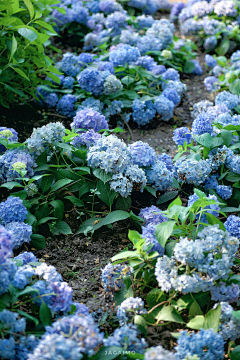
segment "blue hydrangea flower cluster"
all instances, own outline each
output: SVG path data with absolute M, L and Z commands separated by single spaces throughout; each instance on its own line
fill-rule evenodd
M 133 62 L 136 62 L 140 56 L 140 53 L 137 47 L 135 47 L 125 44 L 120 44 L 117 48 L 117 49 L 110 51 L 109 56 L 110 63 L 111 61 L 115 67 L 118 66 L 124 66 Z
M 139 216 L 143 218 L 145 221 L 144 225 L 146 226 L 151 223 L 151 224 L 156 225 L 163 222 L 167 221 L 167 218 L 162 214 L 160 209 L 153 205 L 150 207 L 148 207 L 140 210 Z
M 94 110 L 92 109 L 86 108 L 80 111 L 77 111 L 76 115 L 73 119 L 73 121 L 70 125 L 73 130 L 74 127 L 75 131 L 78 131 L 78 129 L 85 129 L 89 130 L 91 129 L 97 132 L 103 129 L 109 129 L 108 124 L 106 120 L 105 121 L 105 116 Z
M 193 111 L 191 113 L 192 118 L 194 119 L 200 114 L 204 112 L 207 112 L 209 108 L 213 106 L 213 103 L 207 100 L 203 100 L 199 102 L 194 104 L 193 107 Z
M 220 89 L 219 80 L 217 77 L 213 76 L 209 76 L 204 79 L 204 84 L 206 88 L 209 92 L 213 92 Z
M 219 281 L 219 286 L 216 286 L 211 289 L 211 299 L 217 302 L 221 301 L 225 301 L 229 303 L 234 303 L 238 301 L 240 292 L 240 288 L 238 284 L 231 283 L 233 284 L 227 285 L 223 281 Z
M 232 195 L 233 190 L 231 186 L 222 185 L 219 185 L 216 187 L 216 191 L 219 196 L 223 199 L 225 200 L 229 199 Z
M 218 185 L 218 181 L 217 181 L 219 177 L 218 174 L 214 174 L 212 175 L 211 175 L 205 180 L 204 185 L 205 190 L 213 189 L 217 190 L 216 189 Z
M 173 173 L 166 168 L 165 164 L 161 161 L 157 160 L 151 167 L 151 168 L 146 170 L 146 174 L 148 182 L 157 190 L 162 191 L 166 190 L 167 188 L 171 186 L 173 179 Z
M 151 249 L 147 252 L 153 252 L 151 251 L 158 252 L 161 257 L 164 253 L 164 249 L 159 243 L 155 235 L 156 231 L 156 227 L 154 223 L 150 223 L 145 226 L 142 226 L 142 238 L 145 240 L 147 248 L 150 244 L 151 245 Z M 162 216 L 163 220 L 158 222 L 160 223 L 167 220 L 167 219 Z
M 101 270 L 102 272 L 101 279 L 103 287 L 105 291 L 110 292 L 115 291 L 125 286 L 125 285 L 122 280 L 123 276 L 130 275 L 131 271 L 131 269 L 125 265 L 113 265 L 109 263 L 105 267 L 105 268 Z
M 205 360 L 219 360 L 223 359 L 224 355 L 224 345 L 225 343 L 222 335 L 214 332 L 213 329 L 206 329 L 208 330 L 201 329 L 198 333 L 194 333 L 194 332 L 190 334 L 186 331 L 182 331 L 178 340 L 177 341 L 177 345 L 175 348 L 176 352 L 175 357 L 176 360 L 181 360 L 190 355 L 197 355 L 200 359 Z
M 147 344 L 144 338 L 139 339 L 138 337 L 139 333 L 136 326 L 131 324 L 132 325 L 126 325 L 121 327 L 114 330 L 113 335 L 109 336 L 108 338 L 103 340 L 104 347 L 105 346 L 118 346 L 123 348 L 127 350 L 128 351 L 133 351 L 137 353 L 143 354 L 147 346 Z
M 208 54 L 206 54 L 205 57 L 205 62 L 207 65 L 208 66 L 214 68 L 217 64 L 217 60 L 212 56 Z
M 147 313 L 147 311 L 144 307 L 144 302 L 141 298 L 135 297 L 137 298 L 129 297 L 121 303 L 121 304 L 117 309 L 117 315 L 119 322 L 120 326 L 122 326 L 126 325 L 129 320 L 135 315 L 142 315 Z
M 141 141 L 136 141 L 138 142 L 135 142 L 129 146 L 129 150 L 131 154 L 134 164 L 138 165 L 141 167 L 148 167 L 152 165 L 156 162 L 157 158 L 156 154 L 153 148 L 147 143 L 145 143 Z
M 163 91 L 162 95 L 174 103 L 174 106 L 176 106 L 180 103 L 181 99 L 181 98 L 177 92 L 174 88 L 167 88 Z
M 86 91 L 91 93 L 96 96 L 98 96 L 102 94 L 103 93 L 104 79 L 102 72 L 94 68 L 88 68 L 84 70 L 77 76 L 77 80 L 81 88 Z
M 133 112 L 132 115 L 134 122 L 136 122 L 139 127 L 147 124 L 155 117 L 156 113 L 156 109 L 152 101 L 150 100 L 146 101 L 142 101 L 138 99 L 135 99 L 132 104 L 132 108 Z
M 211 172 L 212 171 L 211 164 L 208 160 L 202 160 L 196 161 L 198 160 L 179 158 L 174 165 L 174 173 L 177 178 L 180 182 L 184 182 L 189 184 L 200 185 L 207 179 Z
M 163 153 L 158 156 L 158 160 L 164 163 L 168 170 L 171 171 L 173 170 L 173 162 L 171 156 L 165 153 Z
M 11 222 L 7 224 L 6 225 L 6 229 L 11 232 L 12 241 L 14 242 L 14 249 L 18 248 L 19 247 L 24 243 L 30 243 L 31 239 L 32 231 L 32 226 L 29 225 L 24 223 L 15 222 Z
M 101 135 L 93 130 L 92 128 L 91 130 L 81 133 L 80 135 L 75 137 L 71 143 L 73 146 L 79 148 L 77 147 L 85 146 L 88 148 L 91 146 L 96 144 L 97 142 L 101 137 Z
M 143 192 L 144 189 L 146 185 L 147 181 L 145 173 L 141 168 L 136 165 L 130 165 L 124 173 L 120 173 L 112 175 L 112 179 L 110 182 L 110 189 L 115 191 L 119 193 L 122 197 L 127 197 L 131 194 L 133 190 L 137 190 L 141 192 Z
M 226 340 L 230 339 L 231 341 L 235 341 L 240 335 L 240 322 L 237 318 L 232 316 L 233 307 L 227 302 L 220 302 L 221 306 L 221 313 L 219 330 L 219 334 L 221 334 L 224 340 Z M 213 307 L 215 308 L 218 304 L 217 304 Z
M 160 345 L 153 347 L 147 349 L 144 355 L 144 360 L 167 360 L 165 359 L 171 360 L 175 360 L 175 354 L 165 349 Z
M 236 6 L 234 2 L 230 0 L 228 1 L 222 1 L 224 0 L 217 2 L 215 6 L 214 7 L 214 11 L 217 15 L 221 17 L 222 16 L 228 16 L 235 17 L 237 13 L 237 11 Z
M 54 142 L 60 142 L 65 134 L 65 127 L 59 122 L 55 123 L 50 123 L 39 128 L 34 128 L 34 129 L 30 137 L 26 141 L 29 152 L 35 156 L 39 156 L 40 155 L 46 150 L 50 150 L 51 146 L 54 146 Z
M 229 92 L 224 90 L 217 95 L 215 99 L 215 104 L 225 104 L 229 110 L 231 110 L 235 108 L 239 103 L 240 101 L 238 96 Z
M 14 222 L 22 223 L 26 219 L 28 212 L 25 206 L 23 205 L 23 201 L 18 197 L 7 197 L 9 198 L 5 201 L 0 203 L 0 222 L 4 225 Z
M 24 263 L 22 264 L 25 265 L 31 262 L 38 262 L 38 260 L 36 256 L 31 252 L 24 252 L 20 254 L 17 256 L 13 258 L 16 260 L 20 260 Z
M 157 97 L 155 101 L 155 107 L 157 112 L 160 116 L 163 121 L 169 121 L 173 116 L 174 103 L 163 95 L 161 95 Z
M 184 3 L 182 2 L 178 2 L 174 3 L 171 9 L 170 14 L 170 20 L 173 22 L 177 20 L 178 16 L 183 8 L 184 8 Z
M 172 290 L 180 291 L 184 294 L 191 292 L 208 291 L 215 287 L 214 281 L 222 279 L 228 279 L 231 272 L 235 252 L 237 251 L 239 240 L 231 236 L 226 232 L 218 228 L 218 225 L 205 227 L 199 234 L 199 231 L 195 241 L 187 238 L 181 238 L 175 247 L 171 258 L 164 255 L 158 258 L 155 269 L 155 275 L 160 288 L 164 291 L 168 292 Z M 179 274 L 179 262 L 183 267 L 191 267 L 194 269 L 191 273 L 187 272 Z
M 0 226 L 0 264 L 4 263 L 4 262 L 12 256 L 13 244 L 11 233 L 7 231 L 5 227 L 1 225 Z
M 227 219 L 224 225 L 226 229 L 230 234 L 232 236 L 236 236 L 234 237 L 240 238 L 240 217 L 235 215 L 230 215 Z
M 57 109 L 58 113 L 69 118 L 72 118 L 75 114 L 75 104 L 77 100 L 76 96 L 75 95 L 67 94 L 68 95 L 64 95 L 58 102 L 57 105 Z
M 176 128 L 173 132 L 174 134 L 173 139 L 176 145 L 180 145 L 184 146 L 183 145 L 186 140 L 187 145 L 188 143 L 189 145 L 192 141 L 192 136 L 190 130 L 186 127 L 179 127 L 181 128 Z
M 15 170 L 14 169 L 14 164 L 19 163 L 23 164 L 24 167 L 26 171 L 27 171 L 26 176 L 31 177 L 34 175 L 34 170 L 32 169 L 36 166 L 33 157 L 25 150 L 13 149 L 15 150 L 7 150 L 4 154 L 0 156 L 0 178 L 1 182 L 11 181 L 21 177 L 20 176 L 19 173 Z

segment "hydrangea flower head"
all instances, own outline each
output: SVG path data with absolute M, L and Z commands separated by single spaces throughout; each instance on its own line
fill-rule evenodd
M 151 168 L 146 170 L 147 179 L 150 184 L 157 190 L 163 191 L 167 189 L 167 188 L 171 186 L 173 179 L 173 173 L 167 169 L 167 168 L 163 162 L 157 160 L 153 166 L 151 166 Z
M 111 74 L 112 75 L 107 76 L 105 79 L 103 86 L 104 91 L 103 89 L 105 95 L 107 95 L 118 92 L 119 91 L 123 88 L 123 86 L 121 82 L 116 76 Z
M 108 292 L 110 291 L 114 291 L 125 286 L 125 285 L 122 280 L 124 275 L 130 275 L 130 268 L 125 265 L 113 265 L 109 263 L 109 264 L 106 265 L 104 269 L 101 269 L 102 272 L 101 279 L 103 286 L 104 290 Z
M 104 79 L 102 75 L 101 71 L 98 70 L 94 68 L 86 68 L 88 69 L 84 69 L 77 77 L 77 80 L 81 88 L 86 91 L 91 93 L 95 96 L 100 96 L 103 92 Z
M 167 360 L 165 359 L 171 360 L 175 360 L 175 354 L 165 349 L 160 345 L 157 346 L 154 347 L 148 348 L 144 355 L 144 360 Z M 181 4 L 183 3 L 178 3 Z M 176 4 L 178 4 L 177 2 Z
M 12 252 L 14 244 L 11 237 L 11 234 L 6 228 L 1 225 L 0 226 L 0 264 L 4 263 L 6 260 L 12 256 Z M 1 273 L 1 269 L 0 271 Z
M 147 124 L 154 118 L 156 114 L 156 110 L 155 106 L 151 100 L 145 101 L 141 101 L 138 99 L 134 99 L 133 103 L 132 104 L 132 108 L 133 112 L 132 115 L 134 122 L 136 122 L 139 127 Z
M 76 96 L 71 94 L 66 94 L 68 95 L 64 95 L 58 102 L 57 105 L 57 109 L 58 113 L 69 118 L 73 117 L 75 114 L 75 104 L 77 100 Z
M 187 144 L 190 144 L 192 140 L 192 136 L 190 130 L 186 127 L 182 127 L 180 128 L 176 128 L 173 132 L 174 134 L 173 139 L 176 145 L 183 145 L 186 140 Z
M 79 136 L 75 137 L 71 143 L 74 147 L 88 146 L 86 147 L 88 148 L 93 145 L 95 145 L 97 141 L 101 138 L 101 135 L 92 129 L 90 130 L 89 130 L 80 134 Z
M 25 165 L 26 167 L 26 172 L 27 170 L 26 176 L 31 177 L 34 175 L 33 166 L 34 168 L 35 164 L 33 157 L 29 154 L 27 150 L 21 150 L 17 149 L 11 150 L 7 150 L 4 154 L 0 156 L 0 178 L 2 182 L 10 181 L 15 180 L 15 179 L 20 177 L 18 171 L 14 170 L 14 164 L 16 163 L 20 163 Z
M 217 77 L 213 76 L 209 76 L 204 79 L 204 84 L 206 88 L 209 92 L 213 92 L 220 89 L 219 81 Z
M 217 60 L 212 56 L 208 54 L 206 54 L 205 57 L 205 62 L 207 65 L 207 66 L 211 67 L 215 67 L 217 64 Z
M 32 226 L 29 225 L 24 223 L 14 222 L 9 222 L 11 223 L 6 224 L 6 229 L 11 232 L 12 242 L 13 240 L 14 249 L 15 249 L 19 247 L 24 243 L 29 243 L 31 240 L 32 230 Z
M 21 260 L 23 261 L 23 265 L 25 265 L 29 263 L 30 262 L 38 262 L 38 260 L 36 256 L 31 252 L 25 252 L 20 254 L 17 256 L 13 258 L 16 260 Z
M 143 218 L 145 221 L 144 225 L 152 224 L 156 225 L 163 222 L 167 221 L 167 219 L 164 215 L 160 213 L 161 210 L 155 206 L 153 205 L 150 207 L 148 207 L 140 210 L 139 216 Z
M 100 130 L 104 129 L 108 129 L 108 124 L 106 120 L 105 121 L 105 116 L 94 110 L 92 109 L 86 108 L 80 111 L 77 111 L 76 115 L 73 119 L 73 121 L 70 125 L 72 129 L 75 128 L 75 130 L 80 129 L 86 129 L 90 130 L 91 129 L 97 132 Z
M 145 143 L 141 141 L 136 141 L 138 142 L 135 142 L 129 146 L 129 150 L 132 156 L 134 164 L 136 164 L 142 167 L 148 167 L 154 164 L 154 163 L 157 159 L 156 153 L 155 152 L 153 148 L 147 143 Z
M 235 215 L 230 215 L 227 219 L 227 220 L 224 224 L 224 225 L 226 229 L 229 233 L 229 234 L 238 238 L 240 238 L 240 217 Z
M 155 101 L 155 105 L 157 112 L 161 117 L 161 119 L 165 121 L 169 121 L 173 116 L 174 103 L 163 95 L 161 95 L 157 97 Z
M 109 55 L 109 59 L 111 63 L 112 62 L 115 67 L 118 66 L 124 66 L 133 62 L 136 62 L 140 56 L 140 53 L 137 47 L 135 47 L 125 44 L 123 44 L 119 46 L 118 47 L 116 50 L 112 50 Z
M 18 223 L 24 222 L 27 216 L 28 212 L 26 208 L 23 204 L 23 201 L 18 197 L 7 197 L 9 198 L 5 201 L 0 203 L 0 222 L 5 225 L 6 224 L 13 222 L 20 222 Z
M 239 103 L 240 101 L 238 96 L 229 92 L 224 90 L 217 95 L 215 99 L 215 103 L 216 105 L 221 104 L 225 104 L 229 110 L 231 110 L 236 107 Z

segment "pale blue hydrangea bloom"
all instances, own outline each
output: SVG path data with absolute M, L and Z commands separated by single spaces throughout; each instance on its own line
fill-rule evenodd
M 152 165 L 156 162 L 157 158 L 157 156 L 153 148 L 147 143 L 145 143 L 141 141 L 137 141 L 132 144 L 128 147 L 130 152 L 131 153 L 134 164 L 135 164 L 142 167 L 148 167 Z
M 100 130 L 109 128 L 108 125 L 107 121 L 105 120 L 105 116 L 94 110 L 92 109 L 86 108 L 80 111 L 77 111 L 76 115 L 73 119 L 73 121 L 70 125 L 73 130 L 74 127 L 75 131 L 78 131 L 78 129 L 85 129 L 89 130 L 91 129 L 97 132 Z
M 146 170 L 146 174 L 148 182 L 157 190 L 164 191 L 169 187 L 171 186 L 173 179 L 173 173 L 167 169 L 167 168 L 163 162 L 157 160 L 153 166 L 151 166 L 151 168 Z
M 15 222 L 11 222 L 6 225 L 6 229 L 11 232 L 12 242 L 13 240 L 14 245 L 14 249 L 18 248 L 24 243 L 29 243 L 31 240 L 32 230 L 32 226 L 29 225 L 24 223 Z

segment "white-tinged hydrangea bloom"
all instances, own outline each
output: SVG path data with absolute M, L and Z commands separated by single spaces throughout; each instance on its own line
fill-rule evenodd
M 135 297 L 137 298 L 129 297 L 121 303 L 121 304 L 117 309 L 117 315 L 119 322 L 120 326 L 126 325 L 128 321 L 132 318 L 133 315 L 140 315 L 147 314 L 147 310 L 145 309 L 144 308 L 144 302 L 141 298 Z
M 144 171 L 136 165 L 130 165 L 124 174 L 121 173 L 113 175 L 110 185 L 111 190 L 115 190 L 115 191 L 120 193 L 121 196 L 126 197 L 131 194 L 132 190 L 136 189 L 141 191 L 139 192 L 143 192 L 147 182 L 146 176 Z
M 221 312 L 220 321 L 219 332 L 223 337 L 224 340 L 229 340 L 234 341 L 239 338 L 240 334 L 240 321 L 239 319 L 232 316 L 232 311 L 234 311 L 234 308 L 227 302 L 220 302 L 221 306 Z M 215 304 L 213 308 L 216 308 L 218 304 Z
M 54 142 L 60 142 L 65 134 L 65 127 L 59 122 L 55 123 L 50 123 L 39 128 L 34 128 L 33 132 L 30 137 L 26 140 L 28 149 L 29 149 L 30 153 L 32 153 L 36 156 L 38 156 L 44 152 L 44 151 L 49 149 L 50 145 L 52 147 Z
M 158 160 L 155 163 L 151 168 L 146 170 L 147 179 L 150 184 L 157 190 L 163 191 L 167 189 L 172 184 L 173 178 L 173 173 L 167 169 L 167 168 L 163 162 Z
M 192 110 L 191 115 L 193 119 L 197 118 L 197 117 L 200 113 L 207 112 L 209 108 L 213 106 L 213 103 L 207 100 L 203 100 L 199 102 L 194 104 L 193 107 L 193 112 Z
M 45 280 L 49 282 L 55 282 L 62 281 L 62 277 L 57 271 L 55 267 L 51 265 L 47 265 L 46 263 L 42 263 L 41 265 L 36 267 L 35 272 L 35 274 L 39 276 Z
M 237 13 L 236 5 L 235 2 L 230 0 L 226 1 L 222 0 L 224 1 L 220 1 L 215 5 L 214 10 L 214 12 L 219 16 L 228 16 L 235 17 Z
M 160 345 L 154 347 L 147 349 L 147 350 L 144 355 L 144 360 L 175 360 L 175 354 L 165 349 Z
M 130 165 L 133 165 L 133 161 L 129 150 L 127 146 L 123 141 L 112 135 L 106 137 L 102 137 L 97 141 L 96 145 L 93 145 L 89 150 L 87 155 L 88 165 L 93 168 L 100 168 L 106 171 L 106 173 L 124 173 Z
M 104 82 L 103 87 L 104 90 L 103 91 L 105 95 L 107 95 L 118 92 L 119 91 L 123 88 L 123 86 L 121 82 L 116 76 L 111 74 L 112 75 L 107 76 Z
M 210 174 L 212 170 L 211 166 L 211 162 L 210 162 L 206 160 L 199 160 L 199 161 L 191 159 L 178 159 L 175 164 L 174 167 L 176 175 L 179 181 L 181 181 L 185 182 L 189 184 L 199 185 L 203 183 L 207 178 Z
M 32 197 L 38 193 L 38 187 L 33 181 L 32 183 L 25 187 L 24 190 L 27 191 L 27 195 L 30 197 Z
M 191 10 L 193 16 L 202 17 L 207 14 L 210 14 L 213 10 L 213 8 L 211 4 L 210 4 L 206 1 L 199 1 L 197 2 L 196 2 L 192 5 Z
M 231 110 L 236 107 L 239 103 L 240 101 L 238 96 L 227 91 L 222 91 L 216 96 L 215 103 L 216 105 L 221 104 L 225 104 L 229 110 Z

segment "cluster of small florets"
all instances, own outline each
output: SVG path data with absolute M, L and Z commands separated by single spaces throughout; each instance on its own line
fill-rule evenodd
M 199 102 L 194 104 L 193 107 L 193 112 L 192 110 L 191 115 L 193 119 L 197 118 L 198 115 L 202 113 L 207 112 L 208 108 L 213 106 L 213 103 L 207 100 L 203 100 Z
M 203 223 L 208 223 L 207 217 L 206 214 L 211 214 L 218 218 L 219 215 L 220 207 L 218 203 L 217 197 L 214 195 L 207 195 L 209 196 L 205 199 L 209 199 L 211 201 L 213 200 L 217 203 L 215 204 L 211 204 L 205 207 L 204 210 L 206 210 L 206 213 L 199 215 L 201 214 L 197 214 L 196 216 L 196 219 Z M 199 201 L 199 196 L 196 194 L 192 194 L 194 195 L 190 195 L 188 201 L 188 206 L 192 206 L 198 199 Z M 203 209 L 199 208 L 199 212 L 200 211 Z
M 147 143 L 145 143 L 141 141 L 136 141 L 138 142 L 135 142 L 129 146 L 129 150 L 131 154 L 134 164 L 138 165 L 141 167 L 148 167 L 152 165 L 156 162 L 157 158 L 156 154 L 153 148 Z
M 180 128 L 176 128 L 173 132 L 174 134 L 173 139 L 176 145 L 181 145 L 183 146 L 185 142 L 188 144 L 190 144 L 192 141 L 192 135 L 190 130 L 186 127 L 182 127 Z
M 83 132 L 78 136 L 75 137 L 71 143 L 74 147 L 78 148 L 82 146 L 86 146 L 88 148 L 91 146 L 96 144 L 97 142 L 101 137 L 101 135 L 92 129 L 91 130 Z
M 211 290 L 211 296 L 212 300 L 216 301 L 216 302 L 220 301 L 224 301 L 230 303 L 234 303 L 238 301 L 240 292 L 240 288 L 238 284 L 231 283 L 230 285 L 226 285 L 226 283 L 222 281 L 220 281 L 218 286 L 214 286 Z
M 160 345 L 154 347 L 147 349 L 147 350 L 144 355 L 144 360 L 167 360 L 165 359 L 171 360 L 175 360 L 175 354 L 165 349 Z
M 121 303 L 121 304 L 117 309 L 117 315 L 119 322 L 120 326 L 126 325 L 129 320 L 135 315 L 142 315 L 147 313 L 147 311 L 144 307 L 144 302 L 141 298 L 135 297 L 137 298 L 129 297 Z
M 139 99 L 135 99 L 132 104 L 132 108 L 133 112 L 132 115 L 134 122 L 136 122 L 138 126 L 143 126 L 147 124 L 155 117 L 156 113 L 156 109 L 153 102 L 151 100 L 145 101 L 140 101 Z
M 18 197 L 7 197 L 9 198 L 5 201 L 0 203 L 0 222 L 4 225 L 8 224 L 12 222 L 16 222 L 23 223 L 26 218 L 28 213 L 26 208 L 23 204 L 23 201 Z
M 164 163 L 168 170 L 171 171 L 173 170 L 173 162 L 171 156 L 165 153 L 163 153 L 158 156 L 158 160 Z
M 9 142 L 17 142 L 18 140 L 18 133 L 12 128 L 0 127 L 0 139 L 2 138 L 7 140 Z M 0 144 L 0 153 L 4 152 L 6 149 L 6 147 L 4 145 Z
M 69 94 L 65 95 L 58 101 L 57 106 L 57 110 L 59 113 L 60 114 L 69 118 L 72 118 L 75 114 L 75 104 L 77 100 L 76 96 L 74 95 Z
M 32 353 L 34 349 L 37 345 L 39 341 L 38 338 L 33 335 L 26 335 L 26 318 L 19 318 L 19 314 L 16 312 L 12 312 L 5 309 L 0 312 L 0 319 L 1 329 L 2 335 L 6 335 L 6 339 L 0 339 L 0 354 L 1 358 L 8 359 L 19 359 L 26 360 L 28 354 Z M 8 337 L 9 333 L 12 334 Z
M 86 68 L 88 69 L 84 69 L 77 77 L 77 80 L 81 88 L 86 91 L 91 93 L 96 96 L 100 96 L 103 92 L 104 78 L 101 71 L 98 70 L 94 68 Z
M 147 252 L 158 252 L 161 257 L 164 253 L 164 249 L 159 243 L 155 235 L 156 231 L 156 224 L 152 223 L 148 223 L 146 226 L 142 226 L 142 237 L 145 241 L 146 245 L 147 248 L 151 244 L 151 248 L 149 250 L 147 249 Z M 167 221 L 167 219 L 162 216 L 162 219 L 159 219 L 159 223 Z
M 165 166 L 164 162 L 157 160 L 151 167 L 146 170 L 146 174 L 148 182 L 157 190 L 161 191 L 165 191 L 167 188 L 171 186 L 173 179 L 173 172 L 168 170 L 169 169 Z
M 239 103 L 240 101 L 238 96 L 227 91 L 222 91 L 217 95 L 215 99 L 215 103 L 216 105 L 221 104 L 225 104 L 229 110 L 231 110 L 236 107 Z
M 85 108 L 85 109 L 78 111 L 77 111 L 76 115 L 73 119 L 73 121 L 70 125 L 72 129 L 74 128 L 76 132 L 80 131 L 81 133 L 81 129 L 91 130 L 89 129 L 91 129 L 97 132 L 103 129 L 108 129 L 108 124 L 106 120 L 105 121 L 105 116 L 94 110 L 93 109 Z
M 33 157 L 29 154 L 27 150 L 23 150 L 16 149 L 12 150 L 7 150 L 4 154 L 0 156 L 0 176 L 1 182 L 11 181 L 20 178 L 19 169 L 14 166 L 14 164 L 19 163 L 21 163 L 21 168 L 25 170 L 26 172 L 26 176 L 31 177 L 34 175 L 34 170 L 32 169 L 36 166 Z
M 198 161 L 193 159 L 189 159 L 179 158 L 174 165 L 174 173 L 177 178 L 180 182 L 184 182 L 190 184 L 199 185 L 203 183 L 208 177 L 212 171 L 211 164 L 208 160 L 200 160 Z
M 137 47 L 135 47 L 125 44 L 120 44 L 117 48 L 117 49 L 110 51 L 109 56 L 110 61 L 112 62 L 114 66 L 124 66 L 133 62 L 136 62 L 140 56 L 140 53 Z
M 103 86 L 103 91 L 105 95 L 107 95 L 118 92 L 119 91 L 123 88 L 123 86 L 120 80 L 114 75 L 110 74 L 110 75 L 106 77 Z
M 104 290 L 108 292 L 112 291 L 116 291 L 121 288 L 125 286 L 125 285 L 123 281 L 123 276 L 130 275 L 131 271 L 131 270 L 128 266 L 124 265 L 117 265 L 107 264 L 104 269 L 101 270 L 102 274 L 101 279 Z
M 6 225 L 6 229 L 11 232 L 11 236 L 14 243 L 14 249 L 19 247 L 24 243 L 29 243 L 31 240 L 32 230 L 32 226 L 29 225 L 24 223 L 20 223 L 15 221 L 7 224 Z
M 26 140 L 29 151 L 31 153 L 35 156 L 39 156 L 40 155 L 46 150 L 50 151 L 50 147 L 54 146 L 54 142 L 58 142 L 62 140 L 62 138 L 65 134 L 65 127 L 59 122 L 55 123 L 50 123 L 39 128 L 34 128 L 34 129 L 30 137 Z
M 147 344 L 144 338 L 138 338 L 139 332 L 136 327 L 137 326 L 129 324 L 131 325 L 126 325 L 114 330 L 113 335 L 109 336 L 108 338 L 103 340 L 103 343 L 105 347 L 110 346 L 118 346 L 128 351 L 132 351 L 138 353 L 143 354 L 147 346 Z
M 209 92 L 213 92 L 220 89 L 219 80 L 217 77 L 213 76 L 209 76 L 204 79 L 204 84 L 206 88 Z
M 226 229 L 230 234 L 230 235 L 235 236 L 235 237 L 240 238 L 240 217 L 235 215 L 230 215 L 227 219 L 224 225 Z
M 223 359 L 224 355 L 224 345 L 225 343 L 222 335 L 214 332 L 213 329 L 208 329 L 206 330 L 202 329 L 197 333 L 193 332 L 189 334 L 187 331 L 182 331 L 178 340 L 177 341 L 177 345 L 175 348 L 176 352 L 175 357 L 176 360 L 181 360 L 187 358 L 190 356 L 197 355 L 199 359 L 206 360 L 219 360 Z
M 224 340 L 226 340 L 230 339 L 231 341 L 235 341 L 240 335 L 240 320 L 232 315 L 233 310 L 234 310 L 232 306 L 227 302 L 223 301 L 224 302 L 220 302 L 221 308 L 221 313 L 219 330 L 219 334 L 221 334 Z M 216 308 L 217 304 L 213 307 Z
M 172 290 L 180 291 L 184 294 L 191 292 L 208 291 L 214 288 L 216 280 L 224 279 L 228 279 L 231 272 L 231 268 L 233 264 L 234 255 L 237 250 L 239 241 L 236 237 L 231 237 L 228 233 L 221 230 L 216 225 L 206 227 L 198 234 L 195 241 L 187 238 L 181 238 L 175 247 L 171 258 L 165 255 L 158 258 L 155 270 L 155 275 L 160 288 L 164 291 L 168 292 Z M 179 263 L 182 270 L 186 266 L 186 272 L 179 274 Z M 189 267 L 195 269 L 189 273 Z

